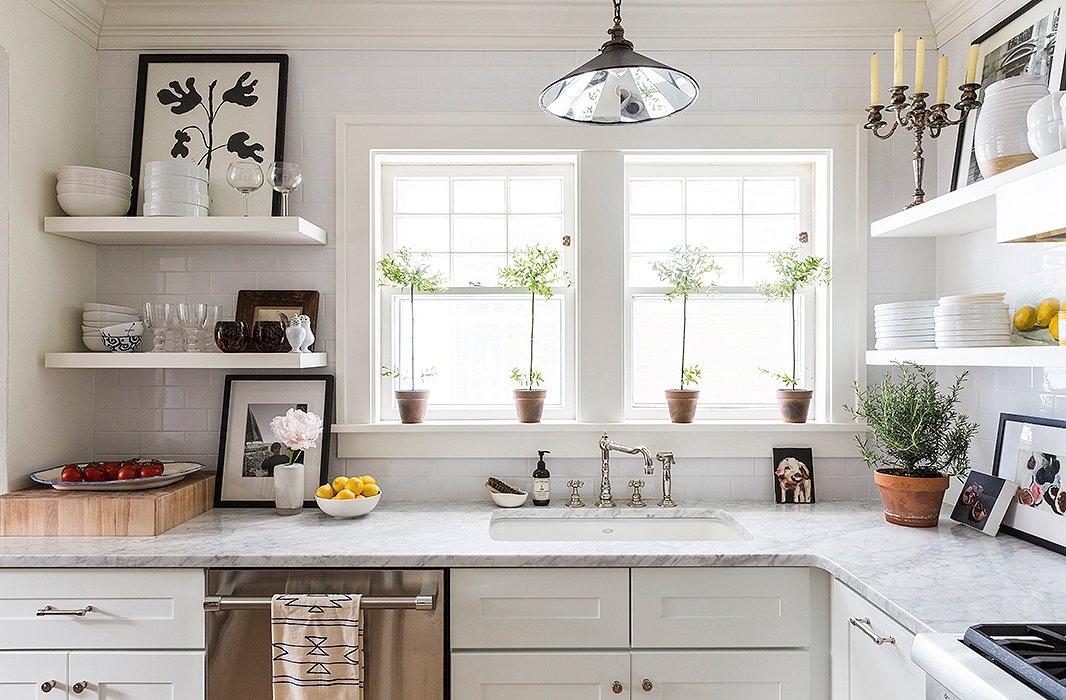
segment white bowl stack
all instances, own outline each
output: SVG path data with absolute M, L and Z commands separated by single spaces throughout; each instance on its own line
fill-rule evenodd
M 70 216 L 118 216 L 126 214 L 129 210 L 132 194 L 132 178 L 126 174 L 99 168 L 72 165 L 60 167 L 57 174 L 57 198 L 62 209 Z
M 93 303 L 85 303 L 83 308 L 82 332 L 84 345 L 90 350 L 98 352 L 106 352 L 110 350 L 104 345 L 101 334 L 104 329 L 119 324 L 131 324 L 143 321 L 139 312 L 131 307 L 116 305 Z
M 1008 305 L 1004 303 L 1005 293 L 991 293 L 941 297 L 935 311 L 936 331 L 936 347 L 942 348 L 989 347 L 1006 346 L 1011 344 L 1011 319 Z
M 184 216 L 195 217 L 208 215 L 209 200 L 208 179 L 208 170 L 203 166 L 176 161 L 151 161 L 144 164 L 144 201 L 143 212 L 145 216 Z
M 874 305 L 876 350 L 892 350 L 936 347 L 934 320 L 933 312 L 938 303 L 932 299 L 925 301 L 901 302 Z

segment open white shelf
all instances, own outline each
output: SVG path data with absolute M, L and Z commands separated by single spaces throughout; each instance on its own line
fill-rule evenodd
M 126 217 L 67 217 L 45 217 L 44 230 L 49 233 L 101 245 L 325 245 L 328 237 L 323 229 L 300 217 L 211 217 Z
M 1066 151 L 1060 151 L 960 189 L 927 200 L 922 204 L 878 220 L 871 223 L 871 237 L 931 237 L 956 235 L 970 233 L 996 227 L 996 190 L 1004 184 L 1066 164 Z
M 162 369 L 175 368 L 226 369 L 258 370 L 263 369 L 301 369 L 325 367 L 327 363 L 326 352 L 304 353 L 236 353 L 205 352 L 195 353 L 169 352 L 141 352 L 127 353 L 87 352 L 61 352 L 45 354 L 44 363 L 47 368 L 78 368 L 82 369 L 125 368 Z
M 871 350 L 866 353 L 866 365 L 890 365 L 896 362 L 912 362 L 929 366 L 990 367 L 1066 367 L 1066 347 L 1054 346 L 1006 346 L 1008 347 L 921 349 L 882 351 Z

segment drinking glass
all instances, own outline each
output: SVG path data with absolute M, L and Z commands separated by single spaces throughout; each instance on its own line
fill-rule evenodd
M 300 167 L 294 163 L 276 161 L 271 163 L 268 168 L 268 180 L 272 188 L 282 195 L 281 208 L 281 216 L 288 216 L 288 194 L 298 189 L 302 182 L 303 177 Z
M 206 331 L 211 328 L 212 333 L 204 333 L 202 340 L 204 351 L 208 351 L 221 352 L 213 341 L 212 335 L 216 322 L 220 319 L 221 313 L 221 306 L 217 305 L 207 305 L 206 312 L 203 324 L 201 330 Z
M 244 199 L 244 217 L 249 216 L 249 195 L 259 189 L 264 183 L 264 173 L 258 164 L 253 162 L 237 161 L 230 164 L 227 170 L 227 181 L 229 185 L 242 194 Z
M 178 303 L 178 320 L 185 333 L 182 345 L 183 352 L 200 352 L 198 337 L 199 331 L 203 330 L 207 312 L 207 304 L 194 304 Z
M 170 303 L 161 303 L 145 302 L 143 306 L 145 327 L 153 333 L 153 352 L 161 352 L 165 351 L 166 332 L 171 322 L 171 318 L 173 311 Z

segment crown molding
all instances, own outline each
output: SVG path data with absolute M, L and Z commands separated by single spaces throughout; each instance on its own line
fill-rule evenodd
M 31 4 L 93 48 L 97 49 L 107 0 L 26 0 Z
M 996 9 L 1005 0 L 928 0 L 929 10 L 937 41 L 937 46 L 941 47 L 954 38 L 962 34 L 968 28 L 983 17 Z
M 241 2 L 212 2 L 208 0 L 109 0 L 98 45 L 102 49 L 271 49 L 574 50 L 593 49 L 605 39 L 611 11 L 603 0 L 394 0 L 245 0 Z M 694 0 L 671 0 L 665 8 L 662 0 L 630 0 L 623 6 L 625 23 L 639 49 L 833 49 L 890 46 L 892 32 L 901 25 L 912 34 L 933 34 L 925 0 Z

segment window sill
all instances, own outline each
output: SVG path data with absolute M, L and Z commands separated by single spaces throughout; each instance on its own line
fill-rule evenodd
M 431 421 L 420 424 L 387 423 L 334 425 L 331 430 L 337 437 L 339 458 L 510 458 L 536 454 L 537 449 L 548 449 L 557 457 L 597 457 L 597 440 L 604 431 L 623 444 L 646 444 L 652 451 L 669 450 L 686 457 L 769 457 L 772 447 L 811 446 L 819 457 L 856 457 L 854 436 L 865 433 L 865 426 L 856 423 L 816 422 L 789 424 L 774 420 L 716 420 L 683 425 L 662 421 L 634 421 L 618 423 L 589 423 L 570 421 L 547 421 L 537 424 L 520 424 L 510 421 Z

